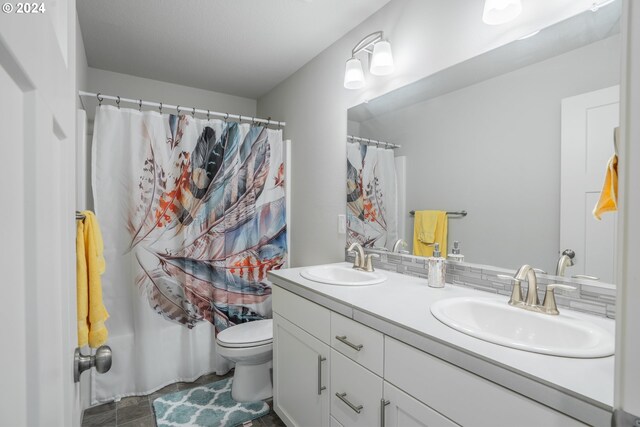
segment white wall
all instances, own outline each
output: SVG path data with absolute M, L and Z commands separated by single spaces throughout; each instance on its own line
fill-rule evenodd
M 397 156 L 407 156 L 407 202 L 410 209 L 468 210 L 468 217 L 449 220 L 449 248 L 454 240 L 461 240 L 465 261 L 511 268 L 528 263 L 553 273 L 559 253 L 560 199 L 560 138 L 561 100 L 567 97 L 620 84 L 620 39 L 618 35 L 471 86 L 367 120 L 360 125 L 360 136 L 401 144 L 402 148 L 394 151 Z M 413 221 L 409 219 L 403 237 L 409 242 L 412 237 Z M 399 213 L 408 218 L 407 212 Z
M 347 108 L 412 82 L 467 59 L 510 42 L 537 29 L 554 23 L 583 11 L 591 4 L 591 0 L 525 0 L 526 11 L 513 23 L 500 26 L 487 26 L 481 21 L 483 2 L 479 0 L 392 0 L 390 3 L 327 49 L 270 92 L 258 100 L 258 115 L 269 115 L 280 120 L 286 120 L 285 137 L 292 140 L 292 199 L 291 252 L 292 266 L 338 261 L 344 258 L 344 236 L 337 233 L 337 215 L 344 213 L 346 169 L 345 160 L 345 138 L 347 131 Z M 377 30 L 383 30 L 392 44 L 396 69 L 392 76 L 374 78 L 368 75 L 368 87 L 359 91 L 350 91 L 343 88 L 344 65 L 354 46 L 363 36 Z

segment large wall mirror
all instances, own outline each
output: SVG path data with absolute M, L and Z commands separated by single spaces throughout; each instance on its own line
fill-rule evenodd
M 597 277 L 602 283 L 614 283 L 616 213 L 606 213 L 597 221 L 592 212 L 600 196 L 609 159 L 615 153 L 614 130 L 618 126 L 620 65 L 620 1 L 594 11 L 589 11 L 440 72 L 350 109 L 348 118 L 347 162 L 347 243 L 358 242 L 370 248 L 391 251 L 398 238 L 407 241 L 406 251 L 413 252 L 415 218 L 410 211 L 436 210 L 450 212 L 446 240 L 449 253 L 456 240 L 467 262 L 515 269 L 525 263 L 555 275 L 558 260 L 565 248 L 575 251 L 574 265 L 566 269 L 565 276 L 582 275 Z

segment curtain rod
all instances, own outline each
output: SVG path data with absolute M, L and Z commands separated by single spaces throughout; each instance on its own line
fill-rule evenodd
M 205 114 L 207 118 L 214 117 L 224 118 L 225 120 L 230 119 L 240 121 L 244 120 L 259 123 L 264 123 L 268 126 L 275 125 L 282 127 L 286 126 L 286 122 L 284 122 L 268 119 L 258 118 L 251 116 L 240 115 L 218 112 L 190 107 L 186 107 L 178 105 L 165 104 L 161 102 L 146 101 L 141 99 L 136 99 L 124 98 L 119 96 L 105 95 L 99 93 L 95 93 L 83 91 L 78 91 L 80 97 L 96 97 L 100 104 L 103 99 L 114 100 L 119 107 L 119 102 L 123 102 L 137 105 L 140 110 L 142 106 L 159 108 L 161 112 L 163 108 L 171 109 L 180 112 L 195 114 Z
M 401 148 L 401 145 L 386 142 L 367 138 L 363 138 L 350 135 L 347 135 L 347 139 L 352 141 L 355 142 L 362 143 L 370 145 L 383 145 L 387 148 L 395 149 L 397 148 Z

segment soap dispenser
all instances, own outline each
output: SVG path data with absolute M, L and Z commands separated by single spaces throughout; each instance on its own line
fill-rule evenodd
M 440 247 L 439 243 L 435 243 L 434 246 L 433 256 L 428 258 L 428 286 L 436 288 L 441 288 L 445 286 L 445 259 L 441 256 Z
M 464 261 L 464 255 L 461 254 L 460 246 L 460 242 L 458 241 L 454 241 L 453 243 L 453 247 L 452 252 L 448 254 L 448 260 L 455 262 L 460 262 Z

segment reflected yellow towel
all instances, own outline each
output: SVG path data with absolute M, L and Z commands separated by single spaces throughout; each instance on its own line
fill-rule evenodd
M 440 249 L 442 254 L 447 254 L 447 239 L 448 217 L 445 211 L 415 211 L 413 251 L 414 255 L 423 256 L 433 256 L 433 243 L 440 243 Z
M 78 345 L 81 347 L 87 344 L 94 349 L 107 342 L 108 332 L 104 323 L 109 316 L 103 303 L 101 281 L 100 276 L 105 270 L 106 265 L 103 255 L 103 241 L 97 220 L 93 212 L 83 211 L 82 213 L 85 217 L 84 221 L 78 219 L 77 224 L 76 253 L 77 257 L 77 305 L 78 327 Z
M 610 212 L 617 211 L 618 185 L 618 171 L 617 173 L 618 158 L 615 153 L 610 159 L 607 165 L 607 170 L 603 187 L 597 204 L 593 211 L 593 214 L 596 219 L 601 220 L 601 215 L 606 212 Z

